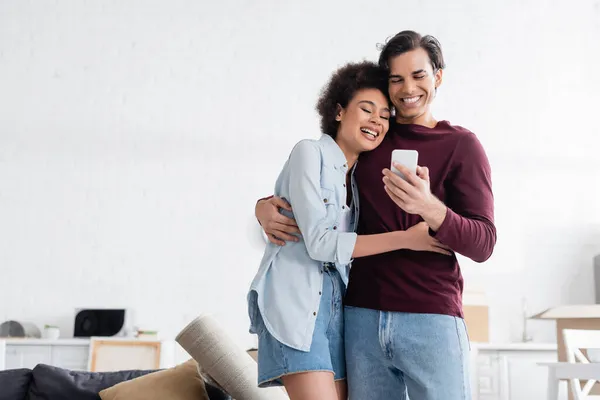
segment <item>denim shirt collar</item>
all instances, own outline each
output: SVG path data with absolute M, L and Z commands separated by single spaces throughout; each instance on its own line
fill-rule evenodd
M 334 157 L 334 167 L 346 171 L 348 167 L 346 158 L 342 150 L 331 136 L 327 134 L 323 134 L 319 140 L 322 144 L 324 149 Z

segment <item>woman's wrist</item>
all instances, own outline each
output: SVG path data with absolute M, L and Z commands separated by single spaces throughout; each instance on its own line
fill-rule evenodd
M 395 241 L 398 245 L 398 250 L 404 249 L 408 249 L 410 248 L 409 239 L 409 233 L 406 231 L 395 231 Z

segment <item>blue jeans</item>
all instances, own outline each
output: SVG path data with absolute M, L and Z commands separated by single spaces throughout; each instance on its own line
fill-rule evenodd
M 349 396 L 350 400 L 462 400 L 471 398 L 468 366 L 469 358 L 469 342 L 464 319 L 447 315 L 392 312 L 387 312 L 346 306 L 345 311 L 345 343 Z

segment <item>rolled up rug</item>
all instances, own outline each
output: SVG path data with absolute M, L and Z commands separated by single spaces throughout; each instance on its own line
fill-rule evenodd
M 203 372 L 207 374 L 236 400 L 290 400 L 281 387 L 258 388 L 258 374 L 256 361 L 250 355 L 235 344 L 215 319 L 209 315 L 201 315 L 188 324 L 176 337 L 176 341 L 197 361 Z

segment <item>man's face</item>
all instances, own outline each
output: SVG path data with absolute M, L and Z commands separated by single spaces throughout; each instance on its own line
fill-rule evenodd
M 410 123 L 422 124 L 431 118 L 430 105 L 435 97 L 436 89 L 442 83 L 442 69 L 434 72 L 427 52 L 422 47 L 394 57 L 389 60 L 389 94 L 396 109 L 396 122 L 405 124 Z

